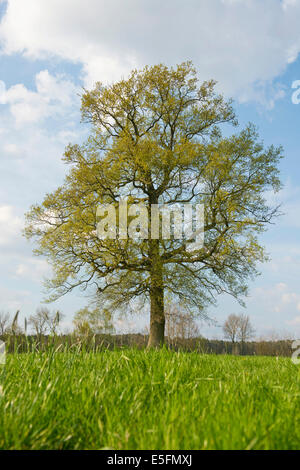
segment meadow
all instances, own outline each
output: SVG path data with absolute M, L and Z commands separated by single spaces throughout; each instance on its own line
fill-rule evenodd
M 6 365 L 1 368 L 2 393 L 0 399 L 0 449 L 7 449 L 160 449 L 300 449 L 300 368 L 287 358 L 211 355 L 203 355 L 196 352 L 176 352 L 165 349 L 148 351 L 132 349 L 96 352 L 75 351 L 52 351 L 7 355 Z

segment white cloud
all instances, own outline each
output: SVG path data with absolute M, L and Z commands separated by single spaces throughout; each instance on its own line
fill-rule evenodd
M 6 205 L 2 205 L 0 208 L 0 246 L 4 246 L 13 244 L 20 235 L 23 226 L 23 222 L 21 218 L 15 214 L 12 206 Z
M 4 104 L 9 105 L 11 114 L 14 118 L 17 125 L 38 122 L 48 117 L 64 114 L 68 108 L 72 106 L 77 99 L 76 93 L 77 89 L 71 81 L 61 76 L 52 76 L 46 69 L 37 74 L 35 78 L 36 86 L 36 91 L 29 90 L 22 84 L 18 84 L 6 89 L 4 82 L 0 82 L 0 104 Z
M 291 6 L 296 6 L 297 4 L 297 0 L 283 0 L 282 4 L 283 10 L 288 10 L 286 9 L 290 7 Z
M 285 322 L 289 325 L 294 326 L 300 326 L 300 316 L 298 316 L 294 317 L 292 320 Z
M 0 188 L 0 204 L 13 204 L 19 207 L 23 206 L 23 212 L 33 203 L 60 184 L 65 173 L 65 167 L 61 160 L 65 147 L 70 141 L 79 143 L 88 130 L 85 126 L 79 127 L 80 117 L 80 99 L 77 93 L 78 89 L 73 82 L 63 75 L 52 75 L 45 69 L 35 75 L 35 85 L 31 90 L 20 83 L 10 87 L 6 87 L 4 82 L 0 82 L 0 126 L 0 173 L 2 177 Z
M 20 256 L 18 259 L 19 262 L 16 267 L 15 272 L 16 278 L 21 279 L 25 279 L 26 281 L 31 280 L 41 283 L 45 277 L 49 276 L 51 270 L 49 264 L 43 259 L 36 259 L 32 257 L 24 257 L 20 264 Z
M 0 297 L 1 301 L 0 310 L 6 310 L 14 312 L 17 310 L 21 310 L 24 306 L 30 303 L 30 298 L 31 294 L 30 291 L 22 289 L 18 290 L 0 286 Z
M 5 102 L 5 97 L 6 89 L 5 84 L 1 79 L 0 81 L 0 104 L 4 104 Z
M 279 83 L 273 84 L 271 80 L 267 80 L 249 84 L 245 88 L 240 90 L 239 97 L 239 103 L 245 103 L 251 101 L 259 103 L 264 107 L 270 110 L 273 109 L 277 101 L 284 98 L 286 95 L 286 87 Z
M 297 294 L 293 292 L 289 292 L 282 295 L 281 298 L 282 303 L 286 304 L 297 303 L 297 300 L 300 300 L 300 295 Z
M 300 186 L 295 185 L 291 183 L 290 178 L 284 182 L 283 189 L 275 193 L 271 191 L 267 192 L 265 195 L 267 202 L 273 206 L 280 206 L 280 211 L 282 215 L 278 220 L 277 225 L 282 228 L 292 228 L 296 229 L 300 228 L 300 221 L 299 217 L 300 209 Z
M 46 260 L 37 258 L 32 256 L 31 251 L 32 247 L 28 245 L 22 234 L 22 230 L 24 226 L 24 217 L 18 215 L 19 210 L 15 207 L 10 205 L 0 205 L 0 274 L 5 279 L 20 279 L 31 280 L 41 282 L 43 277 L 50 273 L 50 268 Z
M 222 90 L 243 100 L 257 100 L 272 108 L 276 99 L 282 98 L 284 91 L 279 87 L 272 90 L 272 80 L 282 72 L 288 64 L 295 60 L 300 50 L 300 0 L 242 0 L 191 0 L 184 2 L 177 0 L 154 1 L 134 0 L 108 2 L 104 0 L 89 0 L 88 5 L 82 0 L 53 0 L 47 3 L 36 0 L 8 0 L 6 13 L 0 27 L 0 38 L 4 52 L 8 54 L 18 52 L 33 58 L 41 58 L 57 56 L 82 64 L 85 82 L 89 87 L 96 80 L 104 81 L 118 79 L 136 65 L 141 66 L 147 63 L 165 62 L 174 64 L 191 58 L 199 69 L 202 78 L 215 78 L 221 82 Z M 270 87 L 271 96 L 267 97 L 265 86 Z
M 271 312 L 275 312 L 282 316 L 287 316 L 299 310 L 300 304 L 300 293 L 292 291 L 290 287 L 285 283 L 278 283 L 274 285 L 266 287 L 258 287 L 253 289 L 252 293 L 251 298 L 256 302 L 262 303 L 267 311 Z
M 6 143 L 8 144 L 4 144 L 3 148 L 5 152 L 5 153 L 15 155 L 13 154 L 17 154 L 19 151 L 19 149 L 17 145 L 13 143 Z

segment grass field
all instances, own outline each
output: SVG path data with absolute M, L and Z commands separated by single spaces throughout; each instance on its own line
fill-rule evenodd
M 0 399 L 0 449 L 7 449 L 159 449 L 300 449 L 300 368 L 292 363 L 289 358 L 247 357 L 200 355 L 196 353 L 178 353 L 165 350 L 148 352 L 135 350 L 96 352 L 55 352 L 8 355 L 2 375 L 3 394 Z

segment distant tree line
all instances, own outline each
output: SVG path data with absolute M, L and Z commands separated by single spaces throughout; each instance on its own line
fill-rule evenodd
M 102 311 L 98 308 L 90 309 L 86 307 L 77 311 L 73 320 L 74 327 L 72 332 L 63 335 L 61 328 L 61 322 L 63 315 L 60 311 L 52 312 L 44 307 L 39 307 L 29 318 L 24 320 L 24 329 L 19 324 L 19 310 L 12 319 L 8 312 L 0 312 L 0 339 L 6 342 L 7 352 L 15 352 L 44 351 L 53 346 L 56 350 L 83 349 L 90 351 L 132 347 L 141 349 L 146 348 L 150 334 L 146 328 L 143 333 L 115 334 L 112 317 L 108 311 Z M 205 354 L 261 355 L 272 356 L 291 356 L 292 351 L 291 347 L 292 339 L 251 340 L 255 332 L 248 316 L 231 314 L 223 324 L 224 340 L 203 338 L 200 334 L 199 328 L 191 312 L 170 304 L 166 310 L 166 335 L 165 340 L 166 346 L 173 350 L 194 351 Z
M 148 339 L 148 335 L 139 333 L 135 334 L 123 334 L 117 335 L 103 334 L 93 335 L 92 337 L 80 338 L 73 333 L 65 335 L 62 334 L 54 337 L 49 335 L 42 336 L 21 334 L 19 335 L 0 335 L 0 339 L 6 342 L 8 353 L 15 352 L 20 353 L 38 351 L 45 351 L 52 347 L 59 351 L 68 350 L 83 350 L 94 351 L 109 350 L 132 347 L 140 349 L 146 348 Z M 218 340 L 202 338 L 171 338 L 165 337 L 166 346 L 176 351 L 184 351 L 189 352 L 196 351 L 203 354 L 221 354 L 244 355 L 283 356 L 290 357 L 292 353 L 291 345 L 293 340 L 279 340 L 269 341 L 265 340 L 248 342 L 244 343 L 242 348 L 240 344 L 234 344 L 229 341 Z

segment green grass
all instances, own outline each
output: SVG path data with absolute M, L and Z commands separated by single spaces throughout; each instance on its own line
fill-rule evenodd
M 2 378 L 3 394 L 0 399 L 0 449 L 7 449 L 182 449 L 296 449 L 300 447 L 300 369 L 287 358 L 248 357 L 201 355 L 194 353 L 178 353 L 165 350 L 148 352 L 132 350 L 93 353 L 81 352 L 55 352 L 8 355 Z

